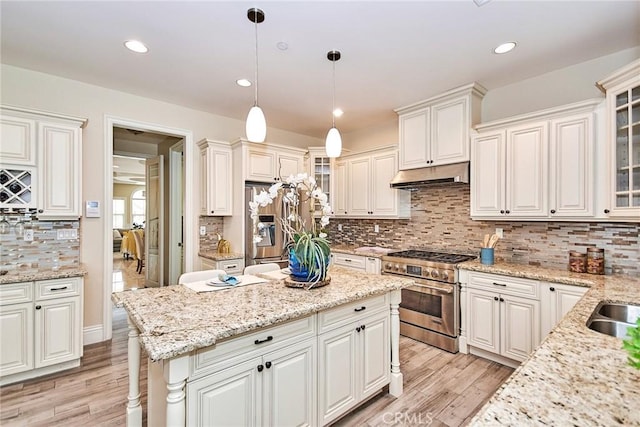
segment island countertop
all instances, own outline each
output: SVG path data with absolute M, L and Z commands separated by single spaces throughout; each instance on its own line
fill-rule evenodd
M 622 340 L 589 329 L 585 324 L 600 301 L 640 304 L 640 278 L 619 275 L 609 276 L 578 275 L 562 271 L 559 280 L 554 280 L 554 272 L 531 268 L 525 277 L 591 287 L 576 305 L 550 333 L 540 345 L 512 375 L 471 421 L 470 425 L 476 426 L 499 425 L 573 425 L 590 426 L 613 425 L 640 425 L 640 371 L 626 364 L 628 353 L 622 349 Z M 464 269 L 514 275 L 510 272 L 514 266 L 482 266 L 475 261 L 472 265 L 460 265 Z
M 139 330 L 139 340 L 151 360 L 155 361 L 174 357 L 201 348 L 213 345 L 219 340 L 268 326 L 302 317 L 354 301 L 404 288 L 413 284 L 413 280 L 392 276 L 371 275 L 333 266 L 330 270 L 331 282 L 329 286 L 308 290 L 287 288 L 282 280 L 217 291 L 198 293 L 182 285 L 125 291 L 112 294 L 112 301 L 118 306 L 124 307 L 132 321 Z

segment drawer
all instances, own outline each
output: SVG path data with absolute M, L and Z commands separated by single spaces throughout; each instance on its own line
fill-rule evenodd
M 54 279 L 50 280 L 38 281 L 36 283 L 36 293 L 35 300 L 44 300 L 51 299 L 74 296 L 79 296 L 81 292 L 82 280 L 81 278 L 73 277 L 75 278 Z
M 23 282 L 19 283 L 0 285 L 0 304 L 1 306 L 19 303 L 29 302 L 33 301 L 33 282 Z
M 361 319 L 373 313 L 381 311 L 388 311 L 390 304 L 388 294 L 381 295 L 346 304 L 318 313 L 318 322 L 319 334 Z
M 226 260 L 218 261 L 218 269 L 224 270 L 227 273 L 242 274 L 244 269 L 244 259 L 234 259 L 232 260 Z
M 197 350 L 190 358 L 190 378 L 195 379 L 235 365 L 251 358 L 260 356 L 267 352 L 279 349 L 284 347 L 316 336 L 316 315 L 311 315 L 306 317 L 263 329 L 226 340 L 220 342 L 211 347 Z
M 476 272 L 469 272 L 468 277 L 468 287 L 517 296 L 521 296 L 527 298 L 539 299 L 540 291 L 540 284 L 538 281 L 522 278 L 484 273 Z
M 366 266 L 365 257 L 361 256 L 345 254 L 335 253 L 334 256 L 333 262 L 337 265 L 348 267 L 364 271 L 366 270 Z

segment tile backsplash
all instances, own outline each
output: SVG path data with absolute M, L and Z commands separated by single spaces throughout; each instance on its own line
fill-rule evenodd
M 15 225 L 18 220 L 18 216 L 8 215 L 6 217 L 11 226 L 6 234 L 0 234 L 0 269 L 13 273 L 26 274 L 68 268 L 79 268 L 80 250 L 80 221 L 42 221 L 34 220 L 28 222 L 25 228 L 33 230 L 34 237 L 33 241 L 25 241 L 23 236 L 17 234 Z M 57 232 L 61 229 L 76 229 L 78 233 L 78 239 L 57 240 Z
M 401 249 L 421 247 L 447 251 L 478 254 L 484 234 L 493 234 L 496 228 L 503 228 L 504 237 L 496 247 L 496 258 L 515 263 L 566 269 L 568 264 L 568 251 L 575 250 L 586 252 L 587 246 L 605 248 L 605 270 L 607 274 L 618 273 L 640 276 L 640 223 L 588 222 L 583 223 L 565 222 L 472 221 L 470 217 L 470 186 L 463 184 L 445 184 L 421 188 L 411 193 L 411 220 L 362 220 L 333 218 L 328 228 L 330 240 L 335 244 L 391 247 Z M 374 232 L 374 225 L 379 225 L 379 233 Z M 338 224 L 342 224 L 342 231 L 338 231 Z
M 199 239 L 199 251 L 204 252 L 217 251 L 218 239 L 217 234 L 220 234 L 224 239 L 223 230 L 223 217 L 199 216 L 199 227 L 205 226 L 206 230 L 206 234 L 203 236 L 201 235 Z

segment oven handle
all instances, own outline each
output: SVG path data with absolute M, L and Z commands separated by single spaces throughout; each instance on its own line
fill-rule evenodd
M 416 282 L 414 286 L 436 291 L 443 294 L 451 294 L 453 291 L 453 287 L 444 287 L 433 285 L 429 285 Z

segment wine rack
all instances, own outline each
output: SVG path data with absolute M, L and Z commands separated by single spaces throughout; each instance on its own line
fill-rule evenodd
M 0 169 L 0 207 L 5 208 L 30 208 L 35 206 L 35 201 L 33 195 L 33 186 L 35 182 L 34 170 L 26 168 L 8 168 L 4 169 Z

